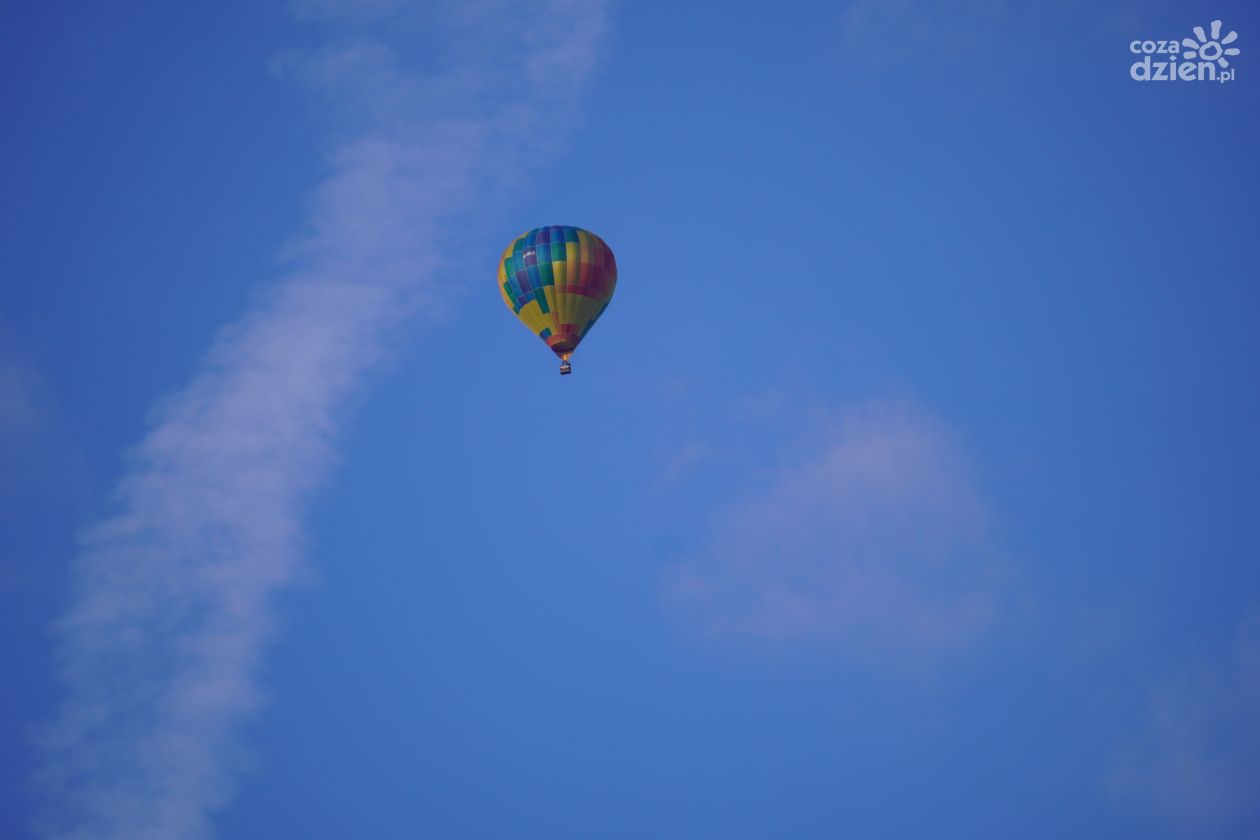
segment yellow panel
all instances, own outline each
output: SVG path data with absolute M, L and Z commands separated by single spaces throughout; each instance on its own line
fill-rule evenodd
M 558 327 L 558 317 L 554 290 L 554 286 L 544 286 L 543 291 L 549 312 L 542 315 L 544 323 L 552 329 L 553 333 L 557 331 Z
M 507 258 L 507 254 L 500 260 L 498 272 L 498 281 L 499 289 L 504 300 L 508 307 L 515 310 L 515 303 L 509 295 L 507 291 L 504 287 L 508 280 L 504 266 L 503 260 Z M 511 248 L 509 245 L 509 252 Z
M 565 322 L 569 295 L 560 293 L 559 289 L 567 283 L 567 262 L 552 262 L 552 269 L 555 285 L 552 289 L 553 295 L 547 299 L 553 309 L 557 326 Z
M 561 314 L 560 323 L 574 323 L 573 318 L 578 305 L 578 296 L 573 294 L 565 293 L 557 295 L 559 305 L 558 310 Z
M 584 328 L 588 320 L 595 316 L 603 305 L 603 301 L 585 296 L 578 296 L 578 304 L 574 322 L 580 334 Z
M 521 309 L 517 316 L 527 325 L 527 327 L 536 334 L 540 332 L 546 325 L 542 321 L 542 314 L 540 308 L 535 300 L 531 300 L 525 305 Z
M 591 236 L 586 231 L 580 230 L 577 233 L 579 241 L 579 262 L 584 263 L 590 262 L 591 246 Z

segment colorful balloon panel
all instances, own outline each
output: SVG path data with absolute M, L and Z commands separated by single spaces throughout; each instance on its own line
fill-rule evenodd
M 602 314 L 614 294 L 617 277 L 616 263 L 611 250 L 597 235 L 579 228 L 568 226 L 548 226 L 534 229 L 516 238 L 504 251 L 499 265 L 498 280 L 505 303 L 523 323 L 563 359 L 567 359 Z

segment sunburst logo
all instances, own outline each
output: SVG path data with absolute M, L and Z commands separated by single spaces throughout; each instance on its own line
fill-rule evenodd
M 1218 19 L 1210 23 L 1210 39 L 1202 26 L 1196 26 L 1193 30 L 1197 40 L 1187 37 L 1182 40 L 1182 44 L 1186 49 L 1182 56 L 1187 60 L 1215 61 L 1222 70 L 1230 65 L 1227 56 L 1236 56 L 1240 54 L 1240 48 L 1228 46 L 1238 39 L 1237 31 L 1231 31 L 1221 38 L 1222 21 Z
M 1129 43 L 1129 53 L 1140 57 L 1130 65 L 1130 78 L 1140 82 L 1168 81 L 1173 82 L 1205 81 L 1230 82 L 1236 78 L 1237 70 L 1231 63 L 1230 58 L 1240 55 L 1240 49 L 1233 45 L 1238 39 L 1238 33 L 1232 30 L 1222 36 L 1222 21 L 1218 19 L 1211 22 L 1208 28 L 1196 25 L 1193 29 L 1194 38 L 1173 39 L 1137 39 Z

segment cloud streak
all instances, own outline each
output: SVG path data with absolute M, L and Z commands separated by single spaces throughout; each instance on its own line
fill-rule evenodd
M 978 637 L 995 619 L 1002 590 L 1002 563 L 991 547 L 990 510 L 969 477 L 969 466 L 944 429 L 920 410 L 903 403 L 879 402 L 840 412 L 829 412 L 795 424 L 810 441 L 787 468 L 780 469 L 741 501 L 715 511 L 702 547 L 672 567 L 666 585 L 667 600 L 679 615 L 709 637 L 746 642 L 819 646 L 857 660 L 894 656 L 919 661 L 957 650 Z
M 1154 831 L 1177 836 L 1255 836 L 1260 830 L 1260 713 L 1260 606 L 1254 606 L 1239 624 L 1232 644 L 1222 655 L 1205 658 L 1167 678 L 1150 696 L 1142 726 L 1114 751 L 1103 787 L 1117 801 L 1151 817 Z
M 314 194 L 307 232 L 289 245 L 289 272 L 251 311 L 221 332 L 192 382 L 156 407 L 152 429 L 135 450 L 117 491 L 116 514 L 87 531 L 73 567 L 70 607 L 54 628 L 65 703 L 39 735 L 41 761 L 34 780 L 45 805 L 34 821 L 37 833 L 50 838 L 195 838 L 212 835 L 211 815 L 229 802 L 246 754 L 238 730 L 265 700 L 257 672 L 275 621 L 272 601 L 301 571 L 303 505 L 335 461 L 335 435 L 366 373 L 389 353 L 390 336 L 413 315 L 419 295 L 436 283 L 438 243 L 480 194 L 510 176 L 512 160 L 540 151 L 546 131 L 565 123 L 564 111 L 593 67 L 606 20 L 601 3 L 550 2 L 508 15 L 502 3 L 440 5 L 418 18 L 397 2 L 361 7 L 333 2 L 297 4 L 300 15 L 352 26 L 355 39 L 322 53 L 287 55 L 277 63 L 309 80 L 341 119 L 332 125 L 365 125 L 359 136 L 347 136 L 330 155 L 331 175 Z M 416 32 L 418 27 L 451 58 L 432 73 L 414 70 L 377 31 Z M 487 55 L 483 44 L 502 44 L 504 21 L 528 17 L 533 33 L 513 54 Z

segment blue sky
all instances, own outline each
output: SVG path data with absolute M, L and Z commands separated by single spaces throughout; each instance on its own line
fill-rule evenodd
M 301 0 L 290 4 L 12 6 L 0 9 L 0 138 L 0 708 L 0 835 L 7 837 L 1251 837 L 1260 827 L 1260 568 L 1257 564 L 1257 230 L 1256 11 L 1246 3 L 1021 3 L 977 0 L 644 4 Z M 619 259 L 618 295 L 562 380 L 546 347 L 511 319 L 493 284 L 496 257 L 512 236 L 540 224 L 576 224 L 601 234 Z M 1129 77 L 1133 39 L 1180 39 L 1217 19 L 1239 34 L 1232 82 L 1138 82 Z

